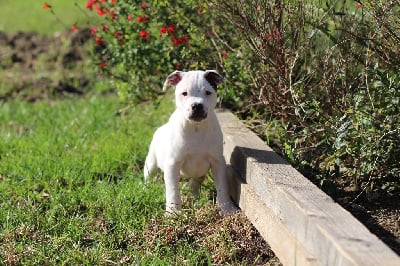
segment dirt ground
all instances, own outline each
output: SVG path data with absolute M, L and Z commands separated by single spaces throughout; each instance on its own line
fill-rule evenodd
M 80 30 L 74 33 L 68 32 L 52 36 L 40 36 L 31 32 L 20 32 L 10 36 L 0 32 L 0 102 L 10 99 L 19 99 L 33 102 L 44 99 L 60 98 L 72 95 L 83 95 L 90 89 L 91 81 L 88 77 L 88 69 L 94 69 L 85 65 L 88 54 L 84 44 L 90 40 L 90 30 Z M 350 191 L 344 187 L 340 189 L 336 189 L 337 193 L 331 193 L 332 197 L 349 211 L 371 231 L 384 241 L 387 245 L 400 255 L 400 194 L 384 194 L 376 195 L 372 202 L 362 197 L 353 202 L 349 200 L 356 198 L 358 192 Z M 210 234 L 213 230 L 229 223 L 229 229 L 234 237 L 239 252 L 243 252 L 243 256 L 250 256 L 249 261 L 258 258 L 257 264 L 264 264 L 270 261 L 274 265 L 278 263 L 272 252 L 249 222 L 242 215 L 229 218 L 216 217 L 213 228 L 204 225 L 201 230 L 190 228 L 194 238 L 200 239 L 204 236 Z M 153 233 L 165 230 L 158 228 L 156 223 L 152 223 Z M 224 255 L 216 254 L 216 259 Z M 242 241 L 250 237 L 250 241 Z
M 399 255 L 400 255 L 400 195 L 397 190 L 392 193 L 385 191 L 375 190 L 372 194 L 367 197 L 365 192 L 361 193 L 360 189 L 354 191 L 349 185 L 345 186 L 347 182 L 338 182 L 336 192 L 331 195 L 335 200 L 351 213 L 360 221 L 373 233 L 377 236 Z
M 67 95 L 76 94 L 83 94 L 87 89 L 91 81 L 88 77 L 88 68 L 84 67 L 88 59 L 87 46 L 82 45 L 90 40 L 90 34 L 89 30 L 81 30 L 74 33 L 68 32 L 51 36 L 41 36 L 33 32 L 19 32 L 10 36 L 0 31 L 0 100 L 6 100 L 10 98 L 16 98 L 32 102 L 43 99 L 54 98 L 59 98 Z

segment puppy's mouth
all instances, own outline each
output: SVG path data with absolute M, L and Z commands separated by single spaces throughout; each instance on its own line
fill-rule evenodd
M 207 113 L 204 112 L 203 114 L 191 114 L 193 115 L 189 116 L 189 120 L 195 122 L 200 122 L 206 119 L 207 117 Z

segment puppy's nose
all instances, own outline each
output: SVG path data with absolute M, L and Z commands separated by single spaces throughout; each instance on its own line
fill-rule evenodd
M 203 110 L 203 104 L 199 103 L 194 103 L 190 106 L 192 107 L 192 111 L 195 113 L 199 112 Z

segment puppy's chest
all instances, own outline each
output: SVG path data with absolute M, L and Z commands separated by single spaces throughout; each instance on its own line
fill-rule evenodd
M 222 144 L 222 140 L 220 141 L 217 139 L 213 137 L 207 136 L 206 137 L 202 136 L 203 137 L 191 138 L 187 138 L 184 140 L 180 149 L 183 155 L 185 156 L 189 155 L 195 159 L 203 158 L 208 156 L 212 156 L 213 157 L 217 155 L 220 153 L 220 149 L 219 149 Z
M 207 173 L 210 168 L 213 161 L 217 158 L 219 158 L 219 153 L 218 144 L 212 139 L 204 139 L 200 141 L 199 139 L 194 139 L 191 141 L 187 141 L 184 146 L 182 150 L 183 154 L 182 159 L 181 174 L 188 177 L 199 177 L 203 176 Z
M 187 154 L 184 158 L 182 162 L 181 170 L 181 174 L 185 176 L 195 178 L 203 176 L 207 173 L 211 166 L 211 162 L 212 160 L 211 156 L 210 156 L 206 154 Z

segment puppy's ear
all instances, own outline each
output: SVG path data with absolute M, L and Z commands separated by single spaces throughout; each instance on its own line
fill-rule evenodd
M 217 90 L 217 86 L 222 82 L 224 81 L 223 77 L 216 71 L 214 70 L 206 70 L 204 74 L 205 79 L 206 79 L 215 90 Z
M 163 87 L 163 91 L 167 91 L 166 90 L 169 85 L 175 86 L 174 87 L 182 80 L 183 72 L 181 71 L 175 71 L 169 75 L 165 81 Z

